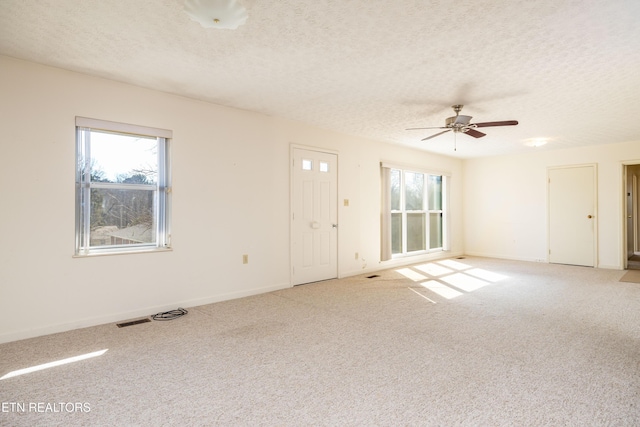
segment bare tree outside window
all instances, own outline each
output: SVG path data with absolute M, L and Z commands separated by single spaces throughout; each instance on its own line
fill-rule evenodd
M 78 190 L 77 225 L 77 248 L 76 253 L 83 254 L 89 253 L 93 250 L 137 246 L 166 246 L 166 218 L 165 211 L 167 183 L 166 164 L 166 139 L 151 136 L 127 134 L 110 131 L 78 128 L 78 157 L 77 186 Z

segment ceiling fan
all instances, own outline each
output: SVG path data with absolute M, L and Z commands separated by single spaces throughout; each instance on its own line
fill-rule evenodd
M 501 126 L 508 126 L 517 125 L 518 121 L 514 120 L 477 123 L 469 123 L 473 117 L 459 114 L 463 107 L 463 105 L 455 104 L 452 107 L 456 115 L 451 117 L 447 118 L 444 127 L 436 127 L 408 128 L 407 130 L 441 129 L 447 129 L 443 131 L 422 139 L 421 141 L 425 141 L 451 131 L 455 133 L 464 133 L 475 138 L 480 138 L 485 136 L 486 134 L 475 129 L 477 128 Z

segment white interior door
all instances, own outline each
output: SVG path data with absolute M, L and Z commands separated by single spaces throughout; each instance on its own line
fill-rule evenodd
M 337 154 L 294 148 L 292 155 L 292 228 L 292 285 L 337 278 Z
M 554 263 L 588 266 L 595 266 L 596 242 L 596 222 L 595 215 L 596 203 L 596 180 L 595 165 L 572 167 L 548 169 L 549 189 L 549 262 Z

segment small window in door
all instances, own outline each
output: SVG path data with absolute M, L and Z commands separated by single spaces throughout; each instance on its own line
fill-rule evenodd
M 303 159 L 302 162 L 302 169 L 305 170 L 309 171 L 312 170 L 313 166 L 313 164 L 312 160 Z
M 320 162 L 319 164 L 319 168 L 320 172 L 324 172 L 325 173 L 329 172 L 329 164 L 326 162 Z

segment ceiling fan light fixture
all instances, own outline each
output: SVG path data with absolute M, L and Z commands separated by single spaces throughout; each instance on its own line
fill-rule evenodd
M 231 29 L 235 29 L 246 22 L 248 15 L 247 11 L 241 3 L 237 0 L 186 0 L 184 4 L 184 11 L 192 20 L 198 22 L 203 28 Z

